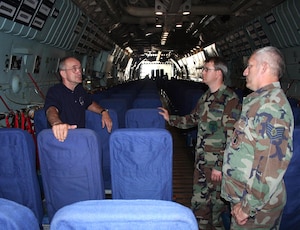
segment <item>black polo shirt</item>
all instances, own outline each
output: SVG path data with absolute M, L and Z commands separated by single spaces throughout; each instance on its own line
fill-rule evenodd
M 50 88 L 47 93 L 44 108 L 46 112 L 50 106 L 54 106 L 58 109 L 60 118 L 62 122 L 72 125 L 77 125 L 78 128 L 85 128 L 85 110 L 92 104 L 92 100 L 91 95 L 86 92 L 82 85 L 83 84 L 78 84 L 73 91 L 67 88 L 64 84 L 60 83 L 55 85 Z

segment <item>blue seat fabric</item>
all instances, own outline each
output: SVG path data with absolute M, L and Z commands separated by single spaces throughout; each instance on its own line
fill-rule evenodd
M 32 211 L 27 207 L 10 200 L 0 198 L 0 225 L 1 229 L 6 230 L 38 230 L 40 229 L 38 221 L 36 217 Z
M 0 144 L 0 197 L 14 201 L 31 209 L 40 224 L 42 223 L 43 213 L 40 187 L 38 181 L 36 169 L 36 150 L 33 138 L 28 132 L 18 128 L 2 128 L 0 131 L 1 146 Z
M 126 128 L 165 128 L 165 121 L 162 115 L 159 114 L 159 110 L 155 108 L 151 109 L 152 108 L 138 108 L 134 109 L 128 109 L 125 115 L 125 120 Z
M 285 174 L 284 179 L 287 195 L 287 202 L 283 211 L 283 215 L 282 217 L 280 229 L 285 230 L 297 229 L 300 225 L 300 181 L 299 179 L 300 175 L 300 126 L 295 126 L 293 137 L 293 155 L 287 170 Z
M 50 222 L 55 212 L 64 206 L 79 201 L 95 199 L 104 199 L 104 189 L 102 173 L 102 150 L 101 150 L 99 137 L 92 129 L 79 129 L 69 130 L 67 138 L 64 142 L 60 142 L 55 138 L 51 129 L 46 129 L 40 132 L 38 136 L 38 143 L 40 158 L 41 173 L 45 195 L 48 215 Z
M 110 140 L 111 173 L 112 179 L 112 195 L 113 199 L 147 199 L 172 200 L 172 138 L 170 133 L 166 129 L 150 128 L 127 128 L 123 129 L 119 129 L 112 133 Z
M 103 157 L 102 160 L 102 164 L 104 185 L 105 189 L 111 190 L 111 183 L 110 162 L 109 141 L 109 140 L 111 133 L 108 132 L 106 127 L 102 128 L 102 115 L 86 110 L 86 128 L 92 129 L 93 130 L 98 134 L 100 139 Z M 109 114 L 111 118 L 113 123 L 112 132 L 117 129 L 118 129 L 118 118 L 116 112 L 113 110 L 109 110 Z
M 56 230 L 87 229 L 110 230 L 126 230 L 130 229 L 141 230 L 158 230 L 156 229 L 165 230 L 175 229 L 178 230 L 197 230 L 198 228 L 197 222 L 191 210 L 177 203 L 169 201 L 153 200 L 101 200 L 97 201 L 85 201 L 76 203 L 65 207 L 58 211 L 55 216 L 51 225 L 52 228 Z

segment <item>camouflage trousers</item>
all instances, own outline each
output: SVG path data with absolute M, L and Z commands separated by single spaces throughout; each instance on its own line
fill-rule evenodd
M 225 209 L 225 204 L 223 200 L 222 200 L 220 196 L 221 182 L 211 181 L 211 168 L 200 166 L 198 164 L 194 171 L 194 175 L 193 196 L 191 200 L 191 207 L 198 221 L 199 229 L 204 230 L 221 230 L 225 229 L 223 223 L 221 215 Z

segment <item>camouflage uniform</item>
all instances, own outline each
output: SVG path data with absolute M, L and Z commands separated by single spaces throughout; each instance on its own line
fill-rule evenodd
M 195 149 L 195 158 L 194 181 L 192 202 L 192 208 L 196 216 L 199 220 L 199 225 L 200 229 L 224 229 L 220 215 L 225 206 L 223 201 L 220 200 L 220 190 L 221 182 L 211 182 L 211 170 L 214 169 L 221 171 L 223 162 L 223 155 L 227 140 L 227 138 L 231 137 L 233 132 L 233 126 L 239 117 L 240 111 L 240 107 L 239 98 L 231 89 L 223 84 L 218 91 L 212 94 L 209 89 L 199 100 L 194 110 L 188 115 L 180 117 L 180 116 L 171 115 L 169 121 L 170 125 L 183 129 L 194 127 L 198 125 L 197 143 Z
M 276 82 L 260 89 L 252 93 L 245 98 L 243 102 L 243 107 L 240 119 L 235 125 L 235 131 L 231 143 L 227 147 L 224 155 L 222 189 L 221 196 L 234 205 L 242 201 L 242 210 L 250 216 L 245 226 L 239 226 L 232 217 L 231 229 L 278 229 L 280 224 L 280 219 L 282 211 L 286 202 L 286 195 L 283 177 L 292 156 L 292 137 L 294 126 L 293 115 L 288 101 L 278 82 Z

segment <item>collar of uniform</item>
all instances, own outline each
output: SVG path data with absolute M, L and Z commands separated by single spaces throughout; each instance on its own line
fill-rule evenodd
M 226 87 L 223 83 L 218 90 L 215 92 L 210 94 L 214 94 L 216 98 L 217 97 L 218 98 L 223 95 L 223 91 L 227 88 Z
M 207 92 L 209 92 L 210 95 L 214 94 L 218 94 L 218 93 L 223 91 L 226 87 L 223 83 L 219 88 L 219 89 L 212 93 L 209 88 Z
M 226 88 L 226 85 L 222 84 L 218 90 L 213 93 L 208 89 L 205 94 L 202 98 L 204 99 L 202 100 L 208 100 L 208 98 L 212 99 L 212 98 L 210 98 L 213 94 L 213 99 L 213 100 L 217 100 L 221 98 L 223 94 L 223 92 Z
M 277 88 L 281 88 L 280 82 L 276 81 L 278 82 L 274 82 L 259 89 L 253 92 L 246 97 L 247 98 L 255 98 L 260 96 L 263 92 L 272 90 L 273 89 Z
M 277 81 L 278 82 L 274 82 L 259 89 L 254 92 L 254 93 L 261 94 L 262 92 L 271 90 L 275 88 L 281 88 L 281 86 L 279 82 Z
M 226 86 L 223 84 L 222 84 L 217 92 L 221 92 L 226 89 Z

